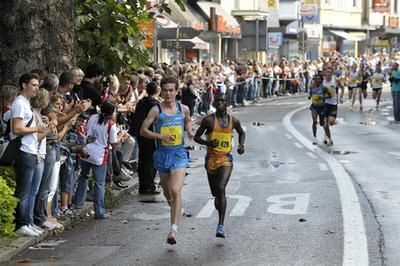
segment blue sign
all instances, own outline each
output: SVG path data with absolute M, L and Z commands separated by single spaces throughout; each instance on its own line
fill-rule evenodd
M 302 19 L 304 23 L 318 23 L 318 15 L 316 14 L 312 14 L 308 15 L 304 15 L 303 14 Z

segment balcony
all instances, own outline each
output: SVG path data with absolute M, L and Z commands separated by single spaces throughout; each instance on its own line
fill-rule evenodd
M 269 1 L 261 0 L 251 0 L 243 1 L 237 0 L 236 3 L 236 8 L 232 11 L 232 15 L 234 16 L 248 18 L 250 19 L 261 18 L 268 16 L 269 10 L 268 12 L 268 7 L 267 2 Z

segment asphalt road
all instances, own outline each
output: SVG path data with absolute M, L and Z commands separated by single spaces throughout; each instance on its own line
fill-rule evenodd
M 309 104 L 305 96 L 260 103 L 256 106 L 234 109 L 234 113 L 241 121 L 246 130 L 246 151 L 244 155 L 234 154 L 234 169 L 228 188 L 228 206 L 226 222 L 227 239 L 214 238 L 217 219 L 203 166 L 205 150 L 191 150 L 192 161 L 183 191 L 185 213 L 178 230 L 178 245 L 170 246 L 165 243 L 169 227 L 169 215 L 166 202 L 160 197 L 129 195 L 109 220 L 97 221 L 90 218 L 78 224 L 40 249 L 34 248 L 16 256 L 8 264 L 15 264 L 21 260 L 28 259 L 30 265 L 240 265 L 380 265 L 400 265 L 398 250 L 400 205 L 397 191 L 399 187 L 398 176 L 400 153 L 399 132 L 400 125 L 391 123 L 386 112 L 368 112 L 373 105 L 372 100 L 366 101 L 366 112 L 348 112 L 348 102 L 340 106 L 338 123 L 333 129 L 334 146 L 329 148 L 321 143 L 316 146 L 311 146 L 311 120 L 308 108 L 299 109 Z M 387 100 L 382 106 L 391 104 Z

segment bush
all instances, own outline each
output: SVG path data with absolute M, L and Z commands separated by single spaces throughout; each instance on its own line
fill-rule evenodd
M 14 215 L 15 209 L 17 205 L 18 200 L 13 196 L 14 193 L 12 188 L 10 188 L 6 181 L 0 175 L 0 236 L 14 236 L 14 231 L 15 226 L 14 221 Z
M 0 166 L 0 175 L 6 182 L 11 189 L 14 190 L 16 185 L 15 180 L 15 174 L 13 170 L 13 168 L 6 167 Z

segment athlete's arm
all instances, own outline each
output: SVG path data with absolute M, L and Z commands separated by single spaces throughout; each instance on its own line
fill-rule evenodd
M 341 103 L 343 103 L 344 88 L 344 84 L 343 83 L 340 79 L 336 79 L 337 84 L 340 89 L 339 98 Z
M 213 141 L 208 141 L 200 137 L 204 134 L 204 133 L 206 130 L 210 130 L 211 128 L 211 117 L 209 116 L 206 117 L 202 119 L 200 126 L 197 130 L 194 137 L 194 141 L 199 144 L 208 146 L 209 147 L 213 148 L 217 147 L 216 143 Z
M 233 124 L 234 128 L 237 132 L 239 136 L 238 137 L 239 141 L 239 145 L 237 151 L 239 154 L 243 154 L 244 152 L 245 133 L 245 132 L 242 127 L 239 120 L 233 117 Z
M 190 114 L 190 110 L 189 110 L 188 106 L 182 104 L 182 110 L 185 117 L 184 116 L 185 124 L 185 128 L 187 132 L 188 136 L 189 139 L 192 140 L 194 136 L 193 134 L 192 121 Z
M 154 106 L 149 112 L 140 129 L 140 135 L 143 137 L 151 139 L 157 139 L 169 142 L 174 140 L 172 136 L 168 135 L 162 135 L 159 133 L 150 131 L 149 128 L 152 124 L 156 122 L 159 116 L 159 111 L 157 106 Z

